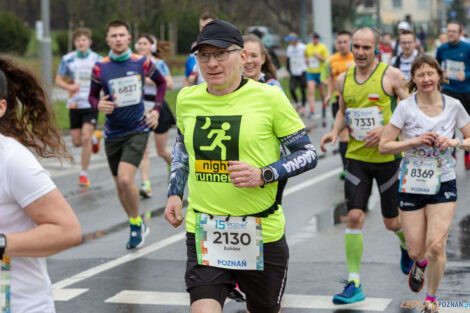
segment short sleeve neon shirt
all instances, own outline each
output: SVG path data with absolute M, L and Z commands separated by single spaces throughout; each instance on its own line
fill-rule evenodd
M 207 93 L 207 83 L 182 89 L 177 98 L 177 126 L 184 136 L 184 141 L 189 157 L 189 171 L 188 184 L 189 192 L 186 231 L 195 233 L 195 216 L 194 210 L 215 215 L 243 216 L 263 212 L 274 203 L 277 190 L 277 183 L 268 184 L 263 188 L 235 188 L 231 182 L 227 169 L 229 160 L 239 160 L 259 168 L 270 164 L 278 160 L 280 155 L 279 139 L 306 128 L 280 88 L 249 80 L 246 84 L 231 94 L 220 96 L 215 96 Z M 285 218 L 281 207 L 274 214 L 262 219 L 264 243 L 279 240 L 284 233 Z

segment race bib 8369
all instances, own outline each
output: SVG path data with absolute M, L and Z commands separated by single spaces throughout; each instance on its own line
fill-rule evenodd
M 422 194 L 433 195 L 438 193 L 441 183 L 441 160 L 438 158 L 422 158 L 409 156 L 403 159 L 399 188 L 399 192 L 403 193 Z

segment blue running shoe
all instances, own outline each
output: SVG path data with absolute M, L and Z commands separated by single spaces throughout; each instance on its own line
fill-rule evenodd
M 129 249 L 133 249 L 140 248 L 144 243 L 144 239 L 148 234 L 150 230 L 149 229 L 143 221 L 140 226 L 136 225 L 130 225 L 130 238 L 127 244 L 126 248 Z
M 410 257 L 407 250 L 402 248 L 400 245 L 401 252 L 401 256 L 400 265 L 402 272 L 406 275 L 408 275 L 414 263 L 414 262 Z
M 333 303 L 336 304 L 348 304 L 357 302 L 362 301 L 366 298 L 362 291 L 362 284 L 359 285 L 359 287 L 356 287 L 354 281 L 345 282 L 345 286 L 343 292 L 340 294 L 336 294 L 333 298 Z

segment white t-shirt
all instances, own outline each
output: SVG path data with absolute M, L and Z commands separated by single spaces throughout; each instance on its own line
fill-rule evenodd
M 400 59 L 399 70 L 403 73 L 404 77 L 407 81 L 411 79 L 411 67 L 412 63 L 418 54 L 418 50 L 414 50 L 414 51 L 411 57 L 407 58 L 405 58 L 401 55 L 400 54 Z M 396 56 L 392 58 L 392 62 L 390 64 L 395 67 L 397 61 L 397 57 Z
M 298 42 L 296 46 L 292 45 L 289 45 L 287 49 L 287 56 L 289 59 L 290 70 L 293 76 L 300 76 L 304 72 L 307 70 L 307 65 L 305 61 L 305 50 L 306 46 L 302 43 Z
M 59 66 L 58 73 L 62 76 L 71 78 L 73 82 L 79 84 L 80 88 L 78 92 L 71 94 L 66 105 L 70 109 L 87 109 L 91 108 L 88 99 L 90 88 L 92 70 L 96 62 L 100 60 L 101 56 L 91 50 L 86 58 L 78 58 L 76 50 L 64 55 Z
M 418 106 L 416 100 L 416 93 L 402 101 L 400 101 L 392 116 L 388 122 L 398 128 L 402 129 L 404 140 L 412 139 L 421 135 L 426 132 L 435 132 L 442 137 L 452 138 L 454 134 L 455 128 L 460 129 L 470 122 L 470 117 L 458 99 L 443 95 L 444 108 L 440 115 L 432 117 L 426 115 Z M 435 148 L 422 145 L 405 151 L 405 157 L 410 156 L 443 156 Z M 446 166 L 442 166 L 441 179 L 442 183 L 456 178 L 455 172 L 453 168 Z M 448 151 L 445 155 L 449 155 Z
M 26 213 L 23 208 L 56 188 L 49 175 L 39 163 L 31 152 L 14 139 L 0 134 L 0 233 L 10 233 L 27 231 L 37 226 Z M 51 313 L 55 312 L 51 283 L 47 271 L 46 258 L 11 257 L 11 292 L 10 296 L 11 312 L 16 313 Z

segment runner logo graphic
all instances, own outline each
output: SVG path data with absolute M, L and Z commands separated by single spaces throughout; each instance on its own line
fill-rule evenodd
M 196 180 L 200 181 L 213 182 L 230 183 L 229 173 L 227 170 L 229 166 L 228 163 L 229 160 L 239 160 L 239 134 L 240 130 L 241 116 L 197 116 L 194 130 L 193 141 L 193 145 L 195 153 L 195 170 Z

